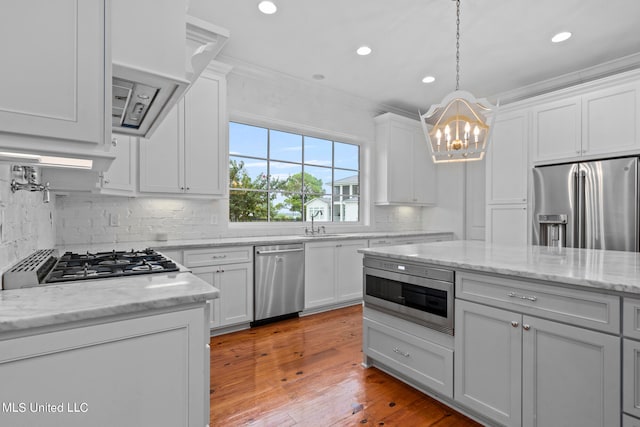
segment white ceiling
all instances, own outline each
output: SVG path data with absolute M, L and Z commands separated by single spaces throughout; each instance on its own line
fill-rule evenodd
M 231 35 L 219 58 L 223 62 L 278 72 L 365 98 L 394 110 L 414 113 L 419 109 L 424 111 L 455 89 L 455 1 L 448 0 L 274 0 L 279 9 L 275 15 L 264 15 L 257 10 L 258 0 L 190 0 L 189 13 L 230 30 Z M 534 93 L 542 87 L 572 83 L 615 70 L 640 67 L 640 0 L 461 0 L 461 57 L 460 88 L 495 102 L 498 97 L 507 100 Z M 562 30 L 573 32 L 573 38 L 559 44 L 550 43 L 550 37 Z M 354 52 L 361 45 L 369 45 L 374 53 L 364 58 Z M 428 85 L 420 81 L 426 75 L 436 76 L 436 82 Z M 325 80 L 313 80 L 313 74 L 324 74 Z M 575 72 L 603 64 L 607 64 L 583 73 Z M 544 85 L 530 86 L 554 78 Z

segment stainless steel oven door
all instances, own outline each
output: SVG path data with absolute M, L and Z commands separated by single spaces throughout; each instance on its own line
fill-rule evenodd
M 454 283 L 394 272 L 364 267 L 364 304 L 388 313 L 448 334 L 453 335 L 454 331 Z

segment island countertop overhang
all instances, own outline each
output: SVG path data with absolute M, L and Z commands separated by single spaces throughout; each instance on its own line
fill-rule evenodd
M 361 249 L 360 252 L 367 256 L 383 257 L 410 262 L 417 262 L 441 266 L 454 269 L 501 275 L 517 278 L 536 280 L 580 287 L 586 290 L 616 292 L 640 295 L 640 253 L 617 251 L 549 247 L 529 245 L 525 246 L 498 245 L 479 241 L 458 240 L 418 244 Z

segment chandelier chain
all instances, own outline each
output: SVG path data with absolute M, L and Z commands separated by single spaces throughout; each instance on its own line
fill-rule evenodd
M 456 41 L 456 91 L 459 90 L 460 70 L 460 0 L 456 0 Z

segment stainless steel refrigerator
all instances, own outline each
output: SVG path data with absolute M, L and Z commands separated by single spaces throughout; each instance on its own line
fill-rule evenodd
M 534 194 L 533 227 L 532 243 L 537 245 L 632 251 L 639 251 L 639 232 L 638 157 L 627 157 L 607 160 L 535 167 L 533 171 Z

